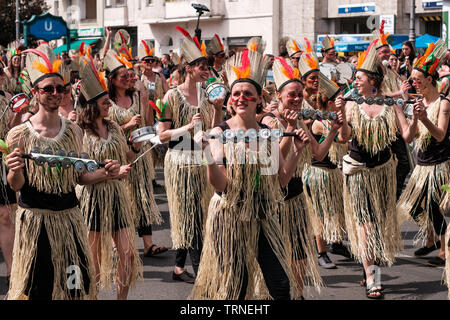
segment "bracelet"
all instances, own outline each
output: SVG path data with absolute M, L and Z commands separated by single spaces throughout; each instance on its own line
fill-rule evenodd
M 135 153 L 137 154 L 140 153 L 140 150 L 136 150 L 133 145 L 132 147 L 131 145 L 131 150 Z

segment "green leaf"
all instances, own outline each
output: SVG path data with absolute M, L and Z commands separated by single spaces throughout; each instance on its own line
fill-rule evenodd
M 450 193 L 450 186 L 444 185 L 440 187 L 442 188 L 440 189 L 442 189 L 447 192 Z

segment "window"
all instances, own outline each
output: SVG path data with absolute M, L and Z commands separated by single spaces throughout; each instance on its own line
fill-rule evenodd
M 96 20 L 97 18 L 97 1 L 95 0 L 86 0 L 86 20 Z

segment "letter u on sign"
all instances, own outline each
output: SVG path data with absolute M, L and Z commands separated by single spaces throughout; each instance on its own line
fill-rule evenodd
M 45 30 L 47 31 L 51 31 L 53 27 L 52 25 L 52 21 L 45 21 Z

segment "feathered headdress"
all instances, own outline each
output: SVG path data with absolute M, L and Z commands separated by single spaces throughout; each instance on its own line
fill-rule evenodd
M 114 47 L 117 48 L 123 46 L 123 45 L 128 46 L 130 45 L 131 38 L 128 32 L 124 29 L 120 29 L 115 33 L 114 40 Z
M 301 74 L 302 78 L 306 78 L 310 73 L 317 71 L 319 71 L 319 61 L 317 57 L 314 52 L 308 52 L 304 51 L 300 57 L 298 64 L 298 68 Z
M 382 72 L 380 68 L 380 60 L 377 54 L 376 53 L 376 47 L 379 40 L 377 39 L 376 39 L 371 42 L 369 46 L 363 53 L 358 56 L 358 61 L 357 68 L 355 69 L 362 71 L 374 74 L 381 75 L 382 77 Z
M 135 60 L 134 59 L 132 55 L 132 49 L 129 47 L 125 45 L 123 45 L 117 48 L 117 52 L 118 56 L 124 59 L 130 63 L 132 65 L 131 61 Z M 127 67 L 129 68 L 128 64 Z
M 246 49 L 240 52 L 239 52 L 231 58 L 226 61 L 225 68 L 227 77 L 232 87 L 236 81 L 244 81 L 252 83 L 259 91 L 264 86 L 269 62 L 269 58 L 256 51 Z
M 138 47 L 138 56 L 140 60 L 141 60 L 147 57 L 153 57 L 154 53 L 154 49 L 152 43 L 148 40 L 141 40 Z
M 414 65 L 414 69 L 418 70 L 422 72 L 427 76 L 433 76 L 437 70 L 441 65 L 447 52 L 447 49 L 444 42 L 441 40 L 439 40 L 435 43 L 430 43 L 427 49 L 423 55 L 419 57 Z
M 286 48 L 288 52 L 289 57 L 291 57 L 297 53 L 301 53 L 303 52 L 296 41 L 292 38 L 289 37 L 288 41 L 286 43 Z
M 300 73 L 299 69 L 295 68 L 290 61 L 287 61 L 280 57 L 275 57 L 273 68 L 273 72 L 275 85 L 278 91 L 279 91 L 287 84 L 293 81 L 297 81 L 300 82 Z
M 84 97 L 88 103 L 90 103 L 107 94 L 107 86 L 105 76 L 103 72 L 98 72 L 93 61 L 92 57 L 80 57 L 80 76 L 82 80 L 80 89 L 81 93 Z
M 385 35 L 384 30 L 385 20 L 382 20 L 379 30 L 374 30 L 372 34 L 373 34 L 374 40 L 377 39 L 378 39 L 378 44 L 377 42 L 376 48 L 377 50 L 382 47 L 385 46 L 389 46 L 389 44 L 387 40 L 389 35 L 389 33 L 386 33 Z
M 19 41 L 18 40 L 14 40 L 14 41 L 7 45 L 7 58 L 9 62 L 12 58 L 13 57 L 17 55 L 18 57 L 21 53 L 20 46 L 21 46 Z
M 335 43 L 333 38 L 332 38 L 327 35 L 326 36 L 321 42 L 322 44 L 322 51 L 327 51 L 335 47 Z
M 125 67 L 129 69 L 132 69 L 133 67 L 132 63 L 131 63 L 125 58 L 118 55 L 113 51 L 112 50 L 108 50 L 105 56 L 104 61 L 104 68 L 108 73 L 112 73 L 122 67 Z
M 64 85 L 66 85 L 70 83 L 71 77 L 71 73 L 72 69 L 71 65 L 76 61 L 72 61 L 71 64 L 68 64 L 62 63 L 60 70 L 60 73 L 63 79 Z M 78 63 L 78 58 L 77 61 Z M 79 71 L 79 68 L 78 69 Z
M 61 78 L 60 70 L 63 60 L 57 58 L 55 54 L 51 48 L 46 44 L 41 44 L 38 48 L 34 49 L 28 49 L 23 51 L 23 53 L 27 53 L 26 62 L 26 69 L 28 73 L 34 87 L 37 83 L 45 78 L 52 76 L 58 76 Z
M 30 97 L 32 96 L 32 85 L 28 72 L 27 73 L 26 69 L 23 69 L 19 75 L 18 79 L 20 84 L 20 86 L 23 92 Z
M 176 29 L 180 31 L 185 37 L 182 41 L 181 46 L 181 53 L 188 63 L 188 64 L 192 64 L 198 60 L 206 57 L 206 48 L 205 44 L 201 45 L 197 37 L 191 37 L 188 31 L 183 28 L 179 26 L 176 26 Z
M 225 48 L 220 38 L 216 33 L 211 39 L 208 45 L 207 52 L 209 52 L 213 54 L 217 54 L 220 52 L 225 50 Z
M 260 52 L 258 53 L 263 54 L 265 50 L 266 46 L 266 42 L 260 37 L 252 37 L 247 43 L 247 48 L 250 50 Z
M 174 51 L 173 54 L 172 58 L 172 62 L 174 65 L 175 66 L 179 65 L 181 61 L 181 59 L 177 52 Z
M 319 86 L 318 91 L 322 93 L 328 100 L 332 100 L 339 92 L 340 91 L 340 87 L 333 81 L 327 78 L 323 73 L 319 72 Z

